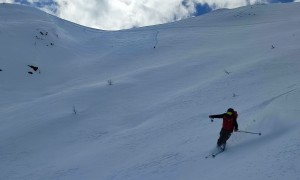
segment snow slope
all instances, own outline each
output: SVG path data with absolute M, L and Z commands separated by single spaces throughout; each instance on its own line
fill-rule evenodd
M 21 179 L 40 180 L 56 179 L 139 180 L 160 180 L 233 179 L 237 180 L 268 179 L 279 179 L 300 180 L 300 123 L 299 119 L 300 101 L 300 3 L 289 3 L 287 4 L 258 5 L 229 10 L 218 10 L 205 15 L 173 23 L 121 31 L 102 31 L 80 26 L 57 18 L 35 9 L 18 5 L 0 4 L 0 92 L 1 96 L 0 107 L 0 179 L 10 180 Z M 209 122 L 208 115 L 222 113 L 230 107 L 235 108 L 239 114 L 239 130 L 262 132 L 262 136 L 234 132 L 228 142 L 228 150 L 214 159 L 203 158 L 214 149 L 222 121 Z M 40 73 L 32 71 L 27 65 L 39 66 Z

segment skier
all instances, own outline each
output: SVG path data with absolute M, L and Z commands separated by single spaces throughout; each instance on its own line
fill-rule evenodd
M 212 119 L 215 118 L 221 118 L 223 119 L 223 123 L 222 128 L 220 132 L 220 136 L 217 142 L 217 146 L 223 151 L 224 151 L 226 146 L 226 142 L 230 137 L 234 129 L 234 131 L 238 131 L 238 126 L 237 119 L 238 115 L 236 111 L 232 108 L 229 108 L 226 113 L 222 114 L 215 115 L 211 115 L 208 117 Z

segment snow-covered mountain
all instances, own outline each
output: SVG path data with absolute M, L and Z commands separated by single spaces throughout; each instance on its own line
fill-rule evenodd
M 229 10 L 218 10 L 202 16 L 168 24 L 118 31 L 102 31 L 80 26 L 57 18 L 35 9 L 18 5 L 0 4 L 0 116 L 0 179 L 7 180 L 23 179 L 34 180 L 62 179 L 67 180 L 195 180 L 202 179 L 211 180 L 228 179 L 239 180 L 268 179 L 273 180 L 277 179 L 300 180 L 300 123 L 299 119 L 300 103 L 300 3 L 289 3 L 287 4 L 258 5 Z M 238 122 L 240 130 L 261 132 L 262 136 L 234 132 L 228 142 L 226 151 L 215 158 L 204 159 L 215 148 L 222 120 L 209 121 L 208 115 L 222 113 L 230 107 L 235 108 L 239 114 Z

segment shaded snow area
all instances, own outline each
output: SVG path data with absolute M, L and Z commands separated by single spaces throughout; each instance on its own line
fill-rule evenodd
M 300 3 L 279 4 L 248 6 L 231 10 L 218 10 L 205 15 L 167 24 L 120 31 L 101 31 L 77 25 L 57 18 L 35 9 L 18 5 L 0 4 L 0 97 L 0 179 L 7 180 L 197 180 L 218 180 L 222 179 L 241 180 L 300 180 L 300 16 Z M 222 121 L 217 119 L 213 122 L 207 117 L 211 114 L 224 113 L 230 106 L 239 112 L 238 124 L 241 131 L 262 132 L 261 136 L 238 132 L 234 132 L 228 142 L 226 151 L 213 158 L 204 158 L 215 149 Z

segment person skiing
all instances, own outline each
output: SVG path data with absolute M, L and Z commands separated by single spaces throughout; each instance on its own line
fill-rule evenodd
M 226 113 L 214 115 L 209 115 L 209 118 L 213 119 L 216 118 L 221 118 L 223 119 L 223 123 L 219 138 L 217 142 L 217 146 L 222 150 L 225 150 L 227 140 L 230 138 L 232 132 L 234 131 L 238 131 L 238 126 L 237 119 L 238 115 L 236 111 L 232 108 L 229 108 Z

